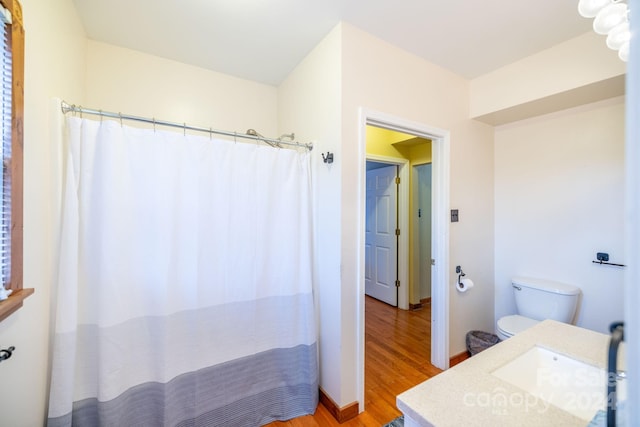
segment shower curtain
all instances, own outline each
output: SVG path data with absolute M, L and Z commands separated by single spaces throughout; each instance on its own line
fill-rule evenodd
M 311 281 L 311 230 L 309 154 L 297 151 L 158 130 L 132 128 L 113 121 L 97 121 L 68 116 L 66 120 L 68 153 L 64 183 L 60 261 L 54 300 L 54 330 L 48 426 L 256 426 L 315 412 L 318 399 L 318 376 L 316 332 Z

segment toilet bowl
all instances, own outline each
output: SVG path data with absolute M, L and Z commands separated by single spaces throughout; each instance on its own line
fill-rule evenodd
M 573 285 L 543 279 L 516 277 L 512 279 L 512 288 L 515 298 L 517 313 L 502 317 L 497 321 L 496 332 L 500 339 L 504 340 L 535 325 L 544 319 L 551 319 L 566 323 L 571 323 L 575 316 L 580 289 Z
M 508 315 L 510 316 L 505 316 L 499 319 L 497 323 L 497 334 L 501 341 L 511 337 L 512 336 L 539 323 L 541 321 L 518 315 Z

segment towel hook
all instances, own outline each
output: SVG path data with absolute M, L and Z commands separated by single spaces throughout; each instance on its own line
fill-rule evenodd
M 333 163 L 334 157 L 333 153 L 327 151 L 326 158 L 324 153 L 321 153 L 323 160 L 323 162 L 329 164 Z

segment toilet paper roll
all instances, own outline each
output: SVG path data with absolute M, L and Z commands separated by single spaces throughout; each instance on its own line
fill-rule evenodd
M 456 283 L 456 289 L 460 292 L 466 292 L 471 288 L 474 286 L 473 280 L 465 278 Z

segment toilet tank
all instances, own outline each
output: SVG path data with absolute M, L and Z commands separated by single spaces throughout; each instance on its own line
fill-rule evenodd
M 538 320 L 551 319 L 566 323 L 572 323 L 576 311 L 580 290 L 579 288 L 573 285 L 542 279 L 523 277 L 516 277 L 512 279 L 512 285 L 518 314 L 527 317 Z

